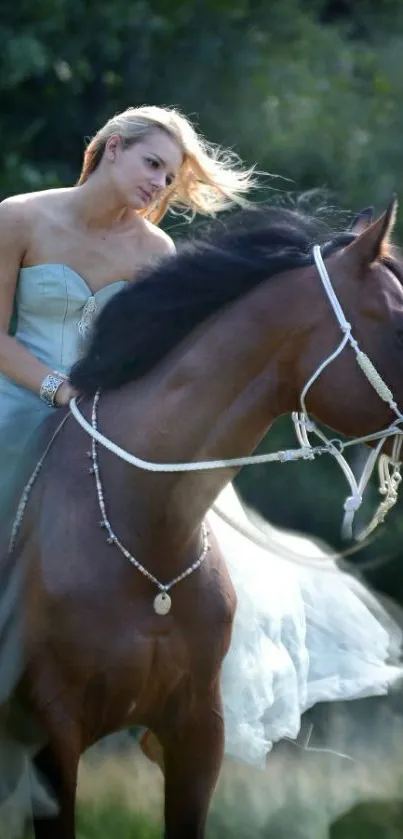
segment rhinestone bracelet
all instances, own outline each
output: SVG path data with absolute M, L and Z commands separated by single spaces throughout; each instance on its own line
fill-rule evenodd
M 65 382 L 67 377 L 63 374 L 56 371 L 47 375 L 46 375 L 41 384 L 39 394 L 42 401 L 49 407 L 53 408 L 57 407 L 56 401 L 56 395 L 61 385 Z

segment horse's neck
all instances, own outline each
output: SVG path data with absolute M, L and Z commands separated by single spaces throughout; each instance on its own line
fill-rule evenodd
M 138 385 L 129 385 L 124 396 L 125 446 L 145 459 L 169 462 L 198 461 L 246 456 L 253 451 L 275 418 L 295 408 L 295 391 L 293 385 L 293 362 L 298 352 L 298 333 L 304 318 L 297 300 L 293 300 L 293 280 L 284 278 L 281 282 L 273 278 L 199 329 L 188 343 Z M 235 474 L 235 470 L 221 470 L 210 472 L 186 473 L 167 476 L 165 481 L 159 476 L 143 474 L 134 476 L 151 492 L 156 507 L 159 486 L 163 494 L 165 509 L 177 506 L 183 509 L 185 499 L 197 518 L 203 515 L 222 488 Z

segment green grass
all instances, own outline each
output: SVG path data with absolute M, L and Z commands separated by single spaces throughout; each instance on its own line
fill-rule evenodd
M 402 791 L 403 800 L 403 781 L 400 764 L 384 768 L 378 762 L 372 769 L 364 778 L 351 764 L 350 768 L 329 762 L 325 757 L 311 755 L 309 761 L 305 757 L 299 771 L 296 765 L 293 770 L 286 757 L 273 759 L 266 772 L 254 771 L 233 763 L 225 763 L 209 817 L 206 839 L 403 839 L 403 801 L 397 801 Z M 124 756 L 109 756 L 101 760 L 84 760 L 81 772 L 77 823 L 78 839 L 162 839 L 162 779 L 158 770 L 135 752 Z M 328 810 L 334 805 L 334 812 L 342 813 L 330 828 Z M 360 792 L 355 795 L 354 786 Z
M 127 807 L 122 800 L 113 797 L 102 805 L 85 805 L 80 808 L 78 816 L 78 839 L 162 839 L 162 827 L 143 814 L 136 814 Z M 328 834 L 325 826 L 310 835 L 308 839 L 324 839 L 329 835 L 331 839 L 400 839 L 403 835 L 403 808 L 401 803 L 389 802 L 375 804 L 361 805 L 342 818 L 333 826 Z M 296 813 L 289 812 L 282 825 L 278 823 L 256 829 L 250 821 L 247 814 L 239 810 L 233 812 L 233 826 L 228 825 L 228 815 L 216 811 L 210 820 L 206 839 L 297 839 L 308 836 Z
M 80 807 L 78 814 L 78 839 L 161 839 L 162 830 L 160 825 L 152 823 L 148 817 L 141 813 L 137 814 L 129 809 L 121 799 L 113 798 L 101 806 L 93 804 Z

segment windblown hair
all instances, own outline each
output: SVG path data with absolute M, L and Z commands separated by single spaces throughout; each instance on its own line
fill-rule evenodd
M 163 218 L 169 208 L 189 212 L 193 215 L 197 213 L 211 215 L 237 204 L 242 206 L 247 204 L 244 195 L 252 189 L 255 183 L 252 168 L 244 168 L 236 155 L 209 142 L 200 135 L 188 119 L 175 108 L 162 108 L 154 106 L 146 106 L 135 108 L 131 107 L 113 117 L 95 134 L 85 151 L 83 165 L 78 184 L 84 183 L 99 165 L 102 159 L 108 139 L 114 134 L 120 135 L 125 147 L 129 147 L 147 136 L 153 129 L 158 128 L 164 131 L 176 141 L 183 155 L 183 160 L 178 176 L 155 203 L 140 212 L 156 224 Z
M 97 318 L 86 353 L 74 366 L 70 375 L 71 384 L 82 393 L 92 394 L 99 388 L 111 390 L 146 375 L 202 322 L 274 275 L 312 264 L 312 244 L 329 241 L 322 251 L 325 255 L 353 240 L 355 235 L 347 232 L 329 239 L 329 230 L 317 219 L 306 217 L 297 212 L 284 209 L 243 210 L 229 222 L 216 222 L 213 232 L 183 246 L 177 255 L 168 257 L 156 267 L 146 270 L 134 283 L 129 283 L 108 302 Z

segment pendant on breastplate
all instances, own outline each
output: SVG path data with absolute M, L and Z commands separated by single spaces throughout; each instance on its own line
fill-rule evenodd
M 164 615 L 168 614 L 171 608 L 171 598 L 167 592 L 163 591 L 158 594 L 155 598 L 153 603 L 155 612 L 159 615 Z

